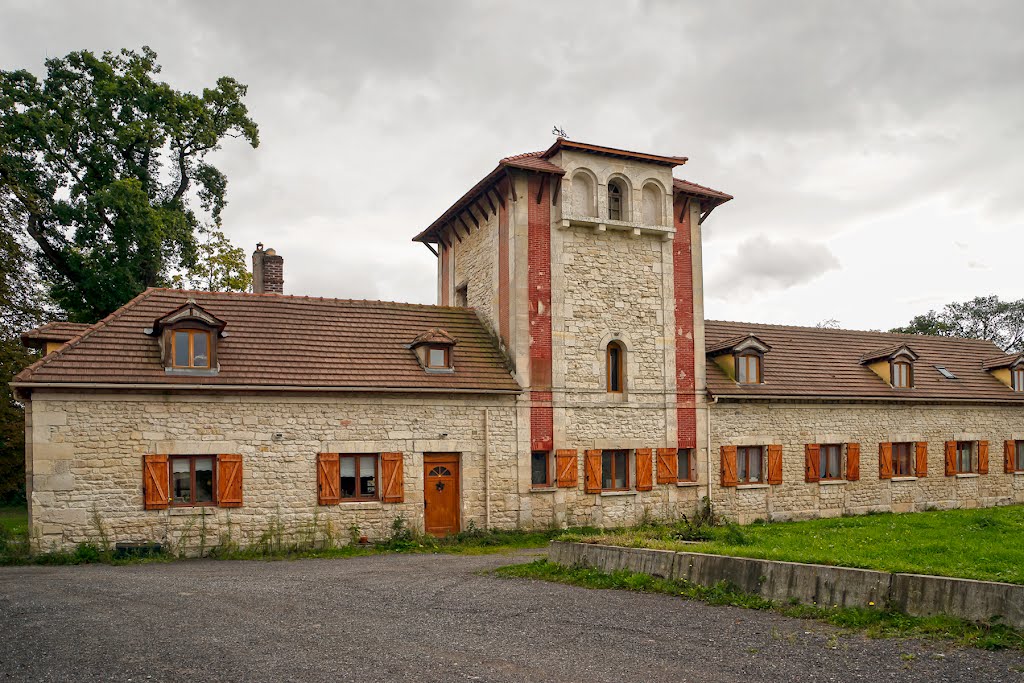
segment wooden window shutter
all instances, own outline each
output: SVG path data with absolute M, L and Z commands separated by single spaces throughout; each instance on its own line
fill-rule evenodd
M 656 476 L 658 484 L 672 484 L 677 482 L 679 476 L 678 469 L 678 449 L 674 448 L 659 448 L 657 451 L 657 472 Z M 695 458 L 691 457 L 691 468 L 693 459 Z
M 954 476 L 956 473 L 956 441 L 945 441 L 945 476 Z
M 892 446 L 892 442 L 883 442 L 879 444 L 879 479 L 891 479 L 893 475 Z
M 1004 441 L 1004 473 L 1012 473 L 1016 471 L 1015 454 L 1015 441 L 1011 440 Z
M 820 481 L 820 445 L 816 444 L 805 444 L 805 481 L 808 483 L 814 483 Z
M 928 467 L 928 442 L 916 442 L 916 449 L 915 476 L 920 477 L 927 477 Z
M 576 488 L 578 484 L 578 455 L 576 449 L 560 449 L 556 451 L 556 483 L 558 487 L 565 488 Z
M 767 446 L 768 461 L 767 466 L 767 483 L 776 485 L 783 483 L 783 471 L 782 446 L 777 444 Z
M 319 453 L 317 460 L 317 481 L 318 505 L 331 505 L 340 503 L 340 461 L 338 453 Z
M 983 475 L 988 474 L 989 468 L 989 445 L 988 441 L 978 441 L 978 473 Z
M 602 450 L 585 450 L 585 476 L 584 489 L 586 493 L 600 493 L 602 489 L 601 482 L 602 458 Z
M 653 475 L 652 471 L 653 463 L 653 450 L 649 448 L 644 448 L 635 450 L 636 460 L 636 491 L 649 491 L 653 489 Z
M 166 509 L 169 505 L 169 479 L 168 458 L 167 454 L 148 454 L 143 456 L 143 478 L 144 510 Z
M 847 443 L 846 479 L 849 481 L 858 481 L 860 477 L 860 452 L 859 443 Z
M 217 458 L 217 481 L 218 495 L 217 502 L 220 507 L 241 507 L 243 503 L 243 469 L 242 456 L 238 454 L 219 454 Z
M 737 472 L 737 446 L 722 446 L 720 451 L 721 453 L 721 486 L 726 487 L 733 487 L 738 485 Z
M 381 454 L 382 502 L 387 503 L 404 503 L 403 455 L 401 452 L 386 452 Z

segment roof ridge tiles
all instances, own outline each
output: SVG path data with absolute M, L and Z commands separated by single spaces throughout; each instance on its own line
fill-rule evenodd
M 989 343 L 998 348 L 996 344 L 990 340 L 976 338 L 947 335 L 928 335 L 912 333 L 891 332 L 876 330 L 867 330 L 848 328 L 832 328 L 774 323 L 761 323 L 726 320 L 706 320 L 704 324 L 746 325 L 777 330 L 810 331 L 829 333 L 853 333 L 903 339 L 951 339 L 982 343 Z
M 291 300 L 296 301 L 300 300 L 362 305 L 367 304 L 401 307 L 407 306 L 416 309 L 462 311 L 475 311 L 475 308 L 411 302 L 369 299 L 344 298 L 275 293 L 269 292 L 260 293 L 244 292 L 216 292 L 204 290 L 191 290 L 162 287 L 164 288 L 148 288 L 156 292 L 178 294 L 193 294 L 240 299 L 245 298 L 265 298 L 286 301 Z

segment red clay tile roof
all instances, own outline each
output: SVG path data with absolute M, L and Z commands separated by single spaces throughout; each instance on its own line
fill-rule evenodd
M 716 205 L 732 200 L 733 196 L 723 192 L 685 180 L 673 178 L 673 188 L 674 192 L 706 199 L 717 200 Z
M 269 294 L 215 293 L 151 288 L 56 352 L 36 362 L 16 377 L 15 383 L 73 383 L 181 385 L 354 389 L 514 392 L 521 390 L 473 309 L 368 301 L 327 299 Z M 225 336 L 218 340 L 219 373 L 213 376 L 167 374 L 162 366 L 157 338 L 144 333 L 156 320 L 184 304 L 191 295 L 208 313 L 226 321 Z M 452 353 L 454 374 L 425 373 L 408 344 L 418 335 L 435 327 L 446 330 L 459 341 Z
M 684 164 L 688 161 L 688 157 L 676 156 L 669 156 L 638 152 L 614 148 L 571 140 L 560 137 L 542 154 L 542 158 L 549 158 L 562 149 L 579 150 L 607 156 L 640 160 L 672 167 Z
M 60 321 L 53 321 L 45 324 L 21 334 L 22 343 L 26 346 L 33 348 L 40 348 L 46 343 L 65 343 L 85 332 L 90 326 L 89 324 Z
M 983 364 L 1001 351 L 990 341 L 971 339 L 716 321 L 706 321 L 706 339 L 708 348 L 732 338 L 754 334 L 772 347 L 764 359 L 764 383 L 759 385 L 741 385 L 730 379 L 712 359 L 706 359 L 708 391 L 718 397 L 773 397 L 888 400 L 921 399 L 941 401 L 1005 401 L 1024 404 L 1024 392 L 1014 392 L 984 369 Z M 894 389 L 860 361 L 862 357 L 883 347 L 894 348 L 906 344 L 920 356 L 914 364 L 914 389 Z M 956 380 L 945 379 L 934 367 L 943 365 L 957 376 Z
M 983 364 L 984 368 L 989 370 L 994 369 L 1011 367 L 1016 364 L 1024 358 L 1024 352 L 1020 353 L 1004 354 L 985 360 Z

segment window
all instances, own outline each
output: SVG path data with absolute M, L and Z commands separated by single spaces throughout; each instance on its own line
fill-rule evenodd
M 624 382 L 624 365 L 625 355 L 623 346 L 618 342 L 610 342 L 607 347 L 607 392 L 619 393 L 623 392 Z
M 613 180 L 608 183 L 608 218 L 611 220 L 626 220 L 626 210 L 625 191 L 620 181 Z
M 973 442 L 958 441 L 956 447 L 956 473 L 970 473 L 974 472 L 973 459 Z
M 911 364 L 906 361 L 894 361 L 892 364 L 892 378 L 891 383 L 894 388 L 911 388 Z
M 941 375 L 947 379 L 957 379 L 957 376 L 952 372 L 943 366 L 935 366 L 936 369 Z
M 738 355 L 736 359 L 737 365 L 737 381 L 741 384 L 761 384 L 761 357 L 756 354 L 744 354 Z
M 602 455 L 602 490 L 627 490 L 629 486 L 629 476 L 628 469 L 629 461 L 628 450 L 603 450 Z
M 169 461 L 171 476 L 171 504 L 175 506 L 201 506 L 214 504 L 215 478 L 215 456 L 204 456 L 170 456 Z
M 1015 461 L 1014 463 L 1016 472 L 1024 471 L 1024 441 L 1018 440 L 1015 443 Z
M 759 446 L 753 446 L 749 447 L 737 447 L 737 480 L 739 484 L 759 483 L 763 483 L 764 479 L 763 456 L 763 447 Z
M 842 449 L 840 445 L 836 444 L 821 444 L 820 449 L 819 478 L 824 480 L 829 479 L 839 480 L 843 478 L 842 471 Z
M 694 453 L 694 449 L 688 448 L 680 448 L 677 452 L 677 481 L 696 481 L 696 466 Z
M 377 479 L 377 455 L 347 455 L 343 454 L 339 456 L 340 486 L 340 499 L 361 500 L 378 500 Z
M 1016 367 L 1011 370 L 1012 385 L 1012 389 L 1019 392 L 1024 390 L 1024 367 Z
M 468 283 L 465 283 L 455 288 L 455 307 L 468 307 Z
M 198 368 L 202 369 L 210 367 L 210 332 L 202 330 L 174 330 L 172 334 L 172 366 L 176 368 Z
M 892 443 L 893 475 L 899 477 L 907 477 L 914 476 L 914 464 L 912 454 L 912 443 L 906 442 L 901 443 Z
M 550 456 L 550 452 L 546 451 L 533 451 L 531 455 L 531 486 L 540 488 L 552 486 L 551 477 Z
M 444 369 L 450 367 L 449 358 L 449 348 L 440 346 L 432 346 L 427 349 L 427 367 L 433 369 Z

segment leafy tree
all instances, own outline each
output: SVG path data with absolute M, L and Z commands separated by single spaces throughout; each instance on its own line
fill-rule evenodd
M 38 267 L 54 302 L 76 321 L 93 322 L 118 308 L 147 287 L 169 284 L 173 273 L 195 267 L 197 259 L 196 231 L 202 223 L 201 210 L 217 226 L 225 203 L 227 179 L 206 157 L 227 137 L 240 137 L 256 148 L 259 132 L 242 101 L 247 87 L 225 76 L 200 95 L 177 91 L 153 77 L 160 71 L 155 52 L 145 46 L 141 52 L 122 50 L 119 54 L 82 51 L 46 61 L 47 77 L 41 81 L 27 71 L 0 71 L 0 205 L 8 208 L 0 215 L 10 233 L 19 232 L 31 238 Z
M 252 276 L 248 269 L 245 251 L 241 248 L 234 246 L 222 231 L 216 228 L 202 228 L 199 232 L 204 236 L 199 245 L 196 263 L 183 274 L 175 275 L 172 280 L 176 286 L 209 291 L 247 291 L 252 283 Z
M 975 338 L 991 340 L 1006 352 L 1024 351 L 1024 300 L 1014 301 L 1002 301 L 995 294 L 962 302 L 949 303 L 939 312 L 932 310 L 925 314 L 914 317 L 907 326 L 895 328 L 890 332 Z

